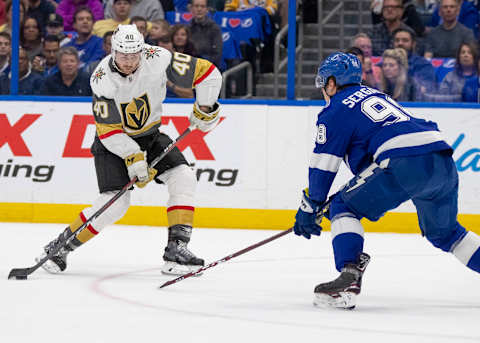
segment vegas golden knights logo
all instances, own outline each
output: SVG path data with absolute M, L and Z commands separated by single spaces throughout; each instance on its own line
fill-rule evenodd
M 134 99 L 128 103 L 122 103 L 121 106 L 122 113 L 124 125 L 129 128 L 134 130 L 138 130 L 142 128 L 146 123 L 150 117 L 151 111 L 150 104 L 148 99 L 148 95 L 146 93 L 141 96 Z

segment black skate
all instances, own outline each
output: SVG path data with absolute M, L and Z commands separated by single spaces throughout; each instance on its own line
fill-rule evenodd
M 67 255 L 74 249 L 69 245 L 64 246 L 57 253 L 44 263 L 41 267 L 50 273 L 55 274 L 62 272 L 66 269 L 67 265 Z M 70 228 L 67 227 L 58 237 L 49 243 L 45 246 L 43 254 L 34 259 L 37 263 L 47 255 L 48 255 L 50 251 L 54 250 L 65 243 L 66 240 L 71 231 L 70 232 Z
M 204 265 L 204 260 L 197 257 L 188 249 L 187 245 L 190 239 L 192 229 L 191 226 L 185 225 L 175 225 L 168 228 L 168 243 L 163 257 L 165 264 L 162 268 L 162 273 L 170 275 L 184 275 L 197 270 Z
M 333 281 L 317 285 L 314 290 L 314 305 L 324 307 L 329 307 L 345 309 L 353 309 L 356 305 L 356 296 L 361 293 L 362 276 L 370 260 L 370 256 L 365 253 L 361 253 L 357 264 L 348 264 L 343 268 L 339 277 Z

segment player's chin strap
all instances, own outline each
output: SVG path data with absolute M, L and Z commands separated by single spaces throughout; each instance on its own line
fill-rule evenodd
M 288 234 L 293 231 L 293 227 L 292 227 L 273 236 L 243 249 L 211 263 L 205 266 L 200 268 L 196 271 L 189 273 L 172 280 L 166 282 L 159 286 L 159 289 L 163 288 L 170 285 L 181 281 L 190 277 L 195 276 L 210 268 L 214 267 L 219 264 L 227 261 L 233 258 L 244 254 L 250 251 L 268 243 L 281 237 Z M 334 196 L 338 194 L 338 192 L 330 196 L 328 200 L 323 203 L 318 210 L 319 215 L 322 217 L 327 212 L 331 202 Z
M 65 240 L 63 244 L 60 244 L 54 248 L 35 265 L 28 268 L 15 268 L 11 270 L 8 276 L 8 279 L 27 279 L 27 276 L 31 274 L 60 251 L 61 249 L 70 244 L 70 242 L 94 220 L 104 212 L 115 202 L 129 189 L 137 182 L 137 177 L 135 176 L 118 192 L 96 212 L 92 215 L 75 231 L 70 231 L 70 235 Z M 150 163 L 149 167 L 153 167 L 161 161 L 171 150 L 177 146 L 177 144 L 193 131 L 196 127 L 190 126 L 174 141 L 173 141 L 164 149 L 162 153 L 158 156 Z

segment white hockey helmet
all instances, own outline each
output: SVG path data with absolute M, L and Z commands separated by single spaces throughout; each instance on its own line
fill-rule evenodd
M 144 44 L 144 38 L 142 34 L 137 29 L 136 25 L 132 24 L 128 25 L 124 25 L 120 24 L 114 32 L 111 39 L 112 56 L 115 52 L 119 52 L 127 54 L 133 53 L 137 53 L 142 51 Z

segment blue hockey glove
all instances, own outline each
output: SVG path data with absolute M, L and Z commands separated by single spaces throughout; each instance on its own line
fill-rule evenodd
M 321 232 L 322 228 L 320 225 L 323 215 L 318 216 L 320 209 L 319 204 L 315 201 L 309 198 L 308 193 L 308 189 L 303 191 L 303 195 L 300 206 L 295 217 L 296 221 L 293 229 L 295 234 L 300 236 L 301 235 L 310 240 L 311 234 L 319 236 Z

